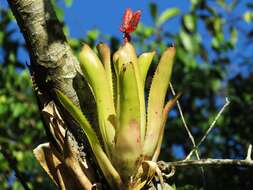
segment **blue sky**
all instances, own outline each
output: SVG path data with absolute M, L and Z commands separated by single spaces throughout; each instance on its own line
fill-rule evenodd
M 96 28 L 101 31 L 105 34 L 116 36 L 122 36 L 119 31 L 119 27 L 121 23 L 122 16 L 126 8 L 131 7 L 134 11 L 138 10 L 142 10 L 142 16 L 141 20 L 144 24 L 151 25 L 152 23 L 148 8 L 149 3 L 156 2 L 161 13 L 164 10 L 169 7 L 177 7 L 183 12 L 187 10 L 189 6 L 189 0 L 158 0 L 154 1 L 148 0 L 138 0 L 140 1 L 132 0 L 117 0 L 119 1 L 112 0 L 108 0 L 104 1 L 100 0 L 84 1 L 80 1 L 74 0 L 72 6 L 68 8 L 66 8 L 62 0 L 61 5 L 65 11 L 65 20 L 70 29 L 70 35 L 73 37 L 83 37 L 88 29 Z M 173 27 L 170 28 L 173 29 Z
M 71 7 L 66 7 L 64 0 L 59 0 L 59 5 L 64 11 L 64 18 L 65 22 L 69 29 L 70 33 L 70 37 L 79 38 L 83 38 L 88 30 L 94 29 L 96 28 L 104 34 L 115 36 L 121 38 L 122 34 L 119 31 L 119 27 L 121 23 L 123 14 L 126 8 L 130 7 L 134 11 L 138 10 L 142 10 L 141 22 L 147 25 L 152 25 L 152 20 L 149 12 L 148 5 L 152 2 L 157 3 L 158 7 L 158 12 L 160 13 L 164 10 L 169 7 L 176 7 L 180 9 L 182 13 L 188 10 L 189 6 L 189 0 L 158 0 L 154 1 L 150 0 L 138 0 L 140 1 L 132 0 L 117 0 L 108 0 L 104 1 L 100 0 L 85 1 L 81 1 L 73 0 Z M 18 58 L 24 63 L 29 60 L 28 56 L 25 50 L 20 48 L 18 52 Z M 177 19 L 172 19 L 168 26 L 168 30 L 172 31 L 176 31 L 179 27 L 178 28 L 179 20 Z M 14 34 L 13 38 L 23 41 L 23 36 L 19 33 L 19 29 L 18 32 Z M 7 0 L 0 0 L 0 6 L 8 7 Z M 10 27 L 17 28 L 15 23 Z M 1 54 L 0 56 L 0 62 L 1 60 Z
M 122 35 L 119 31 L 119 27 L 121 23 L 122 16 L 126 8 L 131 7 L 134 11 L 138 10 L 142 10 L 141 22 L 147 25 L 152 26 L 152 20 L 149 11 L 148 6 L 151 2 L 155 2 L 158 6 L 158 12 L 160 13 L 169 7 L 175 7 L 180 9 L 182 13 L 189 11 L 190 5 L 190 0 L 141 0 L 138 1 L 134 0 L 117 0 L 119 1 L 111 0 L 103 1 L 99 0 L 85 1 L 81 1 L 73 0 L 72 6 L 67 8 L 62 0 L 60 4 L 65 12 L 65 21 L 70 31 L 70 36 L 78 38 L 84 37 L 87 31 L 87 30 L 96 28 L 104 34 L 107 34 L 121 38 Z M 177 32 L 179 28 L 180 20 L 178 16 L 175 20 L 174 18 L 164 25 L 167 31 L 173 32 Z M 245 0 L 241 3 L 240 3 L 234 11 L 233 14 L 240 15 L 247 10 L 246 6 L 245 6 L 247 2 L 251 2 L 253 0 Z M 250 55 L 253 50 L 253 47 L 245 49 L 244 50 L 243 45 L 245 38 L 242 34 L 239 34 L 238 39 L 238 48 L 243 49 L 246 54 Z M 201 28 L 205 28 L 203 25 L 199 24 L 199 28 L 202 35 L 203 40 L 207 43 L 211 44 L 211 39 L 206 36 L 208 36 L 207 31 Z M 234 64 L 231 68 L 231 73 L 236 73 L 241 71 L 246 73 L 238 64 Z M 226 15 L 225 18 L 229 16 L 222 8 L 212 3 L 213 7 L 223 14 Z M 236 55 L 238 50 L 236 50 L 230 54 L 233 59 L 237 59 Z M 244 24 L 242 28 L 247 29 L 253 25 Z M 228 33 L 225 33 L 225 36 L 229 38 Z M 231 0 L 226 0 L 226 2 L 231 2 Z M 211 55 L 214 56 L 213 51 L 209 51 L 213 54 Z
M 84 37 L 87 31 L 88 30 L 96 28 L 104 34 L 120 37 L 123 35 L 119 32 L 119 28 L 124 10 L 129 7 L 135 10 L 142 10 L 142 15 L 141 22 L 147 25 L 152 25 L 151 17 L 148 9 L 148 5 L 152 2 L 154 2 L 158 5 L 158 9 L 159 13 L 169 7 L 176 7 L 180 9 L 182 13 L 188 11 L 190 4 L 190 0 L 128 0 L 108 0 L 104 1 L 100 0 L 85 1 L 81 1 L 73 0 L 72 6 L 68 7 L 65 6 L 64 0 L 58 0 L 60 6 L 64 9 L 65 15 L 65 21 L 70 31 L 70 36 L 72 37 L 79 38 Z M 178 30 L 180 21 L 177 16 L 177 18 L 171 20 L 164 25 L 167 31 L 175 32 Z M 245 4 L 248 2 L 252 2 L 252 0 L 245 0 L 233 11 L 237 14 L 240 14 L 246 10 Z M 7 0 L 1 0 L 0 6 L 7 7 Z M 22 35 L 18 34 L 17 33 L 15 37 L 21 39 Z M 239 41 L 242 42 L 243 40 L 243 36 L 239 36 Z M 244 28 L 245 27 L 249 27 L 251 26 L 245 24 Z M 205 32 L 200 27 L 201 33 Z M 211 0 L 207 2 L 216 2 Z M 231 0 L 226 0 L 227 2 L 231 2 Z M 220 9 L 217 5 L 215 8 Z M 223 12 L 225 14 L 224 9 Z M 250 54 L 251 48 L 249 52 Z

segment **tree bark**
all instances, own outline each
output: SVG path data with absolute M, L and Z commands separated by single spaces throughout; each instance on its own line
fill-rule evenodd
M 67 42 L 63 32 L 61 24 L 58 20 L 50 2 L 50 0 L 8 0 L 10 7 L 16 18 L 18 24 L 24 36 L 29 53 L 31 62 L 31 67 L 34 72 L 36 82 L 43 94 L 47 96 L 46 102 L 53 99 L 50 94 L 50 89 L 55 88 L 59 89 L 73 101 L 77 105 L 79 105 L 78 97 L 74 88 L 73 87 L 73 81 L 79 69 L 79 64 L 76 58 L 73 54 Z
M 20 29 L 23 34 L 29 52 L 30 62 L 30 70 L 34 82 L 40 110 L 42 110 L 49 102 L 53 102 L 58 106 L 69 131 L 73 134 L 78 145 L 77 149 L 80 151 L 80 155 L 86 154 L 87 156 L 85 161 L 90 163 L 89 166 L 93 166 L 88 169 L 92 173 L 97 173 L 96 163 L 91 159 L 93 155 L 90 150 L 85 136 L 82 129 L 74 122 L 70 115 L 60 105 L 55 95 L 55 89 L 59 90 L 67 96 L 79 107 L 81 107 L 79 101 L 83 105 L 85 101 L 89 104 L 91 103 L 84 99 L 87 98 L 86 91 L 88 87 L 84 82 L 84 78 L 81 72 L 77 58 L 74 55 L 62 30 L 62 25 L 57 18 L 52 6 L 50 0 L 8 0 L 9 5 L 16 19 Z M 57 150 L 57 143 L 52 133 L 50 133 L 48 121 L 43 120 L 50 142 L 54 144 Z M 89 180 L 93 181 L 97 179 L 97 176 Z

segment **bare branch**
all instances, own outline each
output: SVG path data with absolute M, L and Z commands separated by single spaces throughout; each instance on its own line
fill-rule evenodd
M 226 107 L 230 104 L 230 102 L 226 96 L 226 102 L 223 106 L 219 112 L 216 116 L 214 120 L 211 124 L 210 126 L 202 138 L 197 145 L 198 146 L 193 147 L 195 148 L 193 149 L 192 150 L 187 156 L 185 159 L 186 160 L 188 160 L 191 156 L 194 151 L 197 151 L 197 149 L 202 143 L 206 138 L 214 127 L 217 121 L 221 115 L 224 111 Z
M 171 171 L 171 167 L 175 167 L 190 166 L 223 166 L 227 165 L 242 166 L 248 166 L 253 167 L 253 160 L 243 160 L 225 159 L 203 159 L 199 160 L 186 160 L 171 162 L 166 162 L 160 161 L 159 160 L 158 165 L 162 171 Z
M 34 72 L 35 79 L 39 86 L 39 90 L 43 92 L 43 96 L 49 95 L 49 99 L 52 99 L 50 93 L 53 87 L 60 90 L 65 94 L 77 105 L 79 105 L 78 98 L 75 90 L 73 87 L 73 80 L 77 74 L 78 62 L 67 42 L 66 38 L 63 32 L 61 23 L 58 20 L 54 11 L 50 0 L 8 0 L 9 5 L 15 17 L 26 42 L 26 45 L 29 51 L 31 68 Z
M 176 101 L 177 105 L 180 115 L 181 118 L 185 129 L 186 129 L 188 135 L 193 145 L 193 147 L 196 147 L 196 145 L 194 137 L 193 137 L 189 128 L 185 121 L 181 106 L 178 100 Z M 201 168 L 201 172 L 204 186 L 205 186 L 204 168 L 202 166 Z M 176 94 L 172 84 L 170 81 L 170 88 L 173 95 L 175 96 L 175 94 Z M 200 160 L 200 157 L 198 152 L 196 149 L 195 153 L 197 160 Z M 175 168 L 173 171 L 175 172 Z M 174 173 L 171 174 L 174 175 Z
M 169 173 L 168 175 L 164 174 L 165 178 L 166 176 L 170 177 L 175 174 L 175 169 L 176 167 L 189 166 L 200 166 L 203 172 L 203 166 L 224 166 L 228 165 L 241 166 L 248 166 L 252 167 L 253 165 L 253 160 L 251 159 L 252 149 L 252 145 L 250 144 L 248 148 L 247 155 L 245 160 L 233 159 L 199 159 L 199 158 L 197 150 L 199 146 L 203 143 L 211 131 L 214 127 L 217 121 L 218 120 L 225 109 L 230 103 L 230 102 L 226 96 L 226 102 L 218 113 L 208 129 L 197 145 L 195 145 L 195 141 L 185 121 L 179 101 L 177 101 L 177 105 L 185 128 L 190 138 L 192 143 L 194 146 L 193 150 L 189 153 L 185 159 L 180 161 L 170 162 L 158 161 L 158 165 L 161 170 Z M 189 160 L 191 156 L 194 152 L 196 153 L 198 160 Z M 175 95 L 175 92 L 171 83 L 170 82 L 170 87 L 173 95 Z
M 76 105 L 85 107 L 87 100 L 88 91 L 86 89 L 84 79 L 77 59 L 71 49 L 64 34 L 61 22 L 58 20 L 52 4 L 52 0 L 8 0 L 9 5 L 16 19 L 20 29 L 23 35 L 29 52 L 30 60 L 30 68 L 33 83 L 40 110 L 43 110 L 48 103 L 52 101 L 56 104 L 60 111 L 60 113 L 69 131 L 74 137 L 77 142 L 78 148 L 81 156 L 85 152 L 90 163 L 94 166 L 97 164 L 92 160 L 94 158 L 89 149 L 86 137 L 82 129 L 77 124 L 65 109 L 59 103 L 55 94 L 55 89 L 59 90 L 67 96 Z M 43 118 L 43 123 L 50 141 L 57 149 L 57 142 L 53 134 L 49 131 L 51 123 Z M 95 173 L 95 167 L 90 167 L 90 173 Z M 89 108 L 87 112 L 91 113 L 90 107 L 84 108 L 85 112 Z M 95 182 L 95 178 L 90 180 Z
M 163 172 L 163 176 L 168 179 L 172 177 L 173 175 L 174 177 L 174 175 L 176 171 L 176 170 L 175 166 L 169 166 L 171 167 L 171 171 L 167 174 L 164 174 Z M 159 162 L 158 165 L 159 167 Z
M 177 105 L 180 115 L 181 118 L 184 126 L 191 141 L 193 145 L 193 147 L 196 147 L 196 144 L 194 138 L 191 133 L 190 129 L 189 129 L 188 125 L 187 125 L 185 120 L 184 117 L 181 106 L 178 100 L 176 101 Z M 170 88 L 173 95 L 174 96 L 176 95 L 175 91 L 173 87 L 172 83 L 170 83 Z M 200 158 L 198 152 L 196 150 L 196 156 L 199 161 Z

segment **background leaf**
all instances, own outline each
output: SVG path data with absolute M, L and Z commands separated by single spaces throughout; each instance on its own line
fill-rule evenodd
M 181 11 L 177 8 L 169 8 L 167 9 L 161 13 L 157 20 L 157 26 L 160 26 L 173 17 L 179 14 L 180 12 Z

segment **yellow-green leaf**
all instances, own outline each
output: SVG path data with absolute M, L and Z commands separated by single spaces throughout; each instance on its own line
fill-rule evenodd
M 157 22 L 157 26 L 161 26 L 163 24 L 171 18 L 179 14 L 180 12 L 181 11 L 177 8 L 169 8 L 167 9 L 161 13 L 162 14 L 158 17 Z
M 84 115 L 82 113 L 80 109 L 72 103 L 70 99 L 61 92 L 57 90 L 56 89 L 56 93 L 58 98 L 60 102 L 64 107 L 70 114 L 78 123 L 82 128 L 83 129 L 88 140 L 90 144 L 92 150 L 103 173 L 111 186 L 113 187 L 116 184 L 118 187 L 121 183 L 121 179 L 118 173 L 115 169 L 111 163 L 111 162 L 103 150 L 97 136 L 95 132 Z
M 162 129 L 163 108 L 166 94 L 169 84 L 172 71 L 173 64 L 175 53 L 175 49 L 174 47 L 170 47 L 163 53 L 154 75 L 151 85 L 149 95 L 148 101 L 147 124 L 146 134 L 144 143 L 144 147 L 143 154 L 148 157 L 152 157 L 155 151 L 158 141 L 160 133 Z
M 80 65 L 85 77 L 92 89 L 95 99 L 97 105 L 99 124 L 100 131 L 102 136 L 105 148 L 107 153 L 110 158 L 112 147 L 114 146 L 115 128 L 112 124 L 108 119 L 111 115 L 115 115 L 115 109 L 112 95 L 110 89 L 110 85 L 107 79 L 107 75 L 103 66 L 97 55 L 92 51 L 88 45 L 84 45 L 82 50 L 79 55 Z

